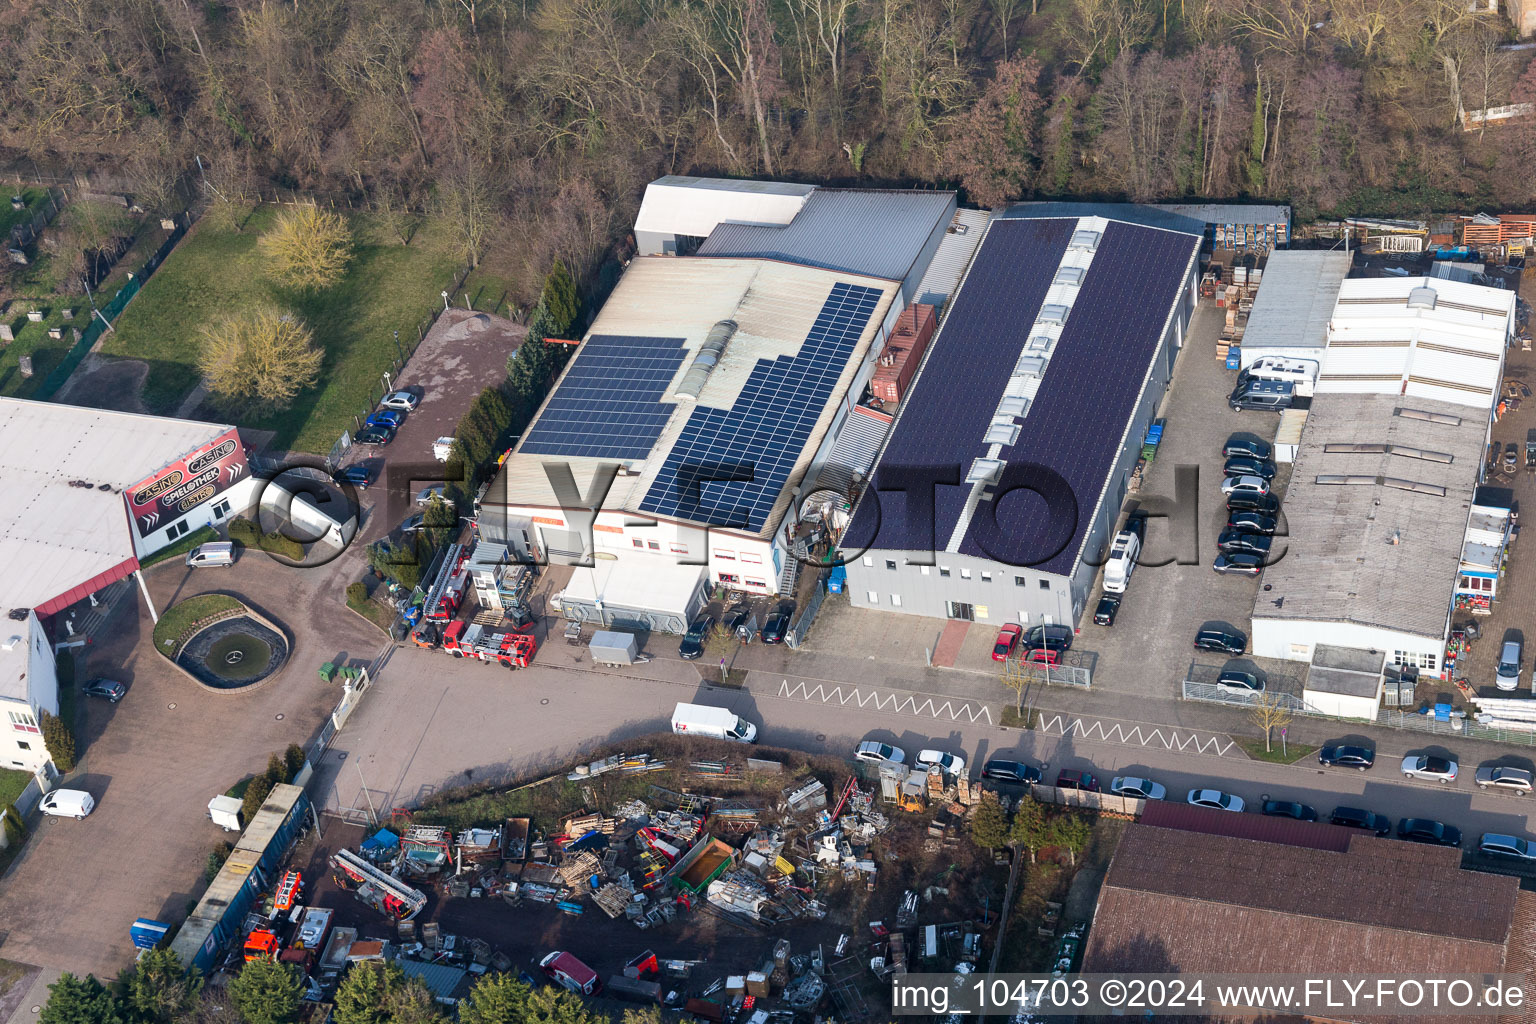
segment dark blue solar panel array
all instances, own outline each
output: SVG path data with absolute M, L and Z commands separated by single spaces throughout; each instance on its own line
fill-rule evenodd
M 1058 537 L 1042 501 L 1020 494 L 996 504 L 997 536 L 982 549 L 974 520 L 959 548 L 964 553 L 1063 574 L 1070 571 L 1106 482 L 1172 305 L 1199 237 L 1112 221 L 1107 227 L 1015 446 L 1002 449 L 1001 459 L 1044 466 L 1064 480 L 1079 510 L 1070 538 Z M 886 447 L 875 482 L 888 466 L 950 465 L 962 480 L 973 459 L 986 455 L 984 435 L 1077 221 L 1073 219 L 996 221 L 991 227 Z M 922 550 L 928 539 L 907 521 L 901 494 L 881 492 L 877 504 L 863 500 L 843 546 Z M 934 544 L 943 549 L 971 490 L 963 485 L 936 487 Z
M 646 458 L 673 411 L 673 404 L 659 401 L 673 379 L 686 354 L 684 339 L 595 335 L 586 341 L 544 410 L 523 441 L 520 451 L 531 454 L 628 460 Z
M 731 409 L 696 408 L 640 506 L 642 511 L 712 525 L 761 530 L 786 482 L 872 314 L 883 292 L 877 289 L 836 283 L 797 355 L 759 360 Z

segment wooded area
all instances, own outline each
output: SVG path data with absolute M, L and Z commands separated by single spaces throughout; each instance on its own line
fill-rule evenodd
M 489 254 L 535 283 L 556 257 L 584 273 L 630 222 L 644 183 L 662 172 L 746 175 L 866 185 L 961 185 L 971 203 L 988 204 L 1029 195 L 1261 198 L 1295 202 L 1298 212 L 1423 213 L 1439 209 L 1532 203 L 1536 127 L 1527 121 L 1466 133 L 1457 112 L 1536 98 L 1536 70 L 1525 71 L 1530 52 L 1502 48 L 1513 32 L 1501 15 L 1470 10 L 1465 0 L 629 0 L 15 0 L 0 17 L 0 145 L 73 167 L 102 165 L 132 180 L 145 207 L 168 203 L 175 182 L 199 157 L 213 201 L 267 185 L 342 193 L 387 212 L 432 211 L 453 223 L 460 250 L 472 263 Z

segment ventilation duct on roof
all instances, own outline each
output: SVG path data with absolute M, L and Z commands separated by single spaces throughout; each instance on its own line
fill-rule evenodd
M 727 344 L 737 329 L 736 321 L 723 320 L 716 323 L 710 330 L 675 392 L 677 398 L 697 400 L 712 371 L 718 363 Z
M 1038 319 L 1039 323 L 1060 325 L 1064 324 L 1070 312 L 1070 306 L 1058 304 L 1050 304 L 1042 307 Z
M 966 478 L 968 484 L 997 482 L 1006 464 L 1002 460 L 986 458 L 979 458 L 974 460 Z
M 1054 340 L 1050 335 L 1040 334 L 1031 338 L 1027 347 L 1030 352 L 1044 352 L 1048 353 L 1054 345 Z
M 1054 284 L 1059 285 L 1079 286 L 1082 282 L 1085 272 L 1084 268 L 1073 266 L 1063 266 L 1058 268 L 1054 280 Z
M 996 417 L 1021 417 L 1026 415 L 1030 403 L 1028 399 L 1022 396 L 1004 395 L 997 408 Z
M 1084 250 L 1090 252 L 1096 251 L 1101 238 L 1101 232 L 1085 229 L 1075 230 L 1068 247 L 1077 250 Z
M 1016 365 L 1014 375 L 1029 376 L 1038 376 L 1044 372 L 1046 362 L 1042 357 L 1025 355 L 1021 357 Z
M 996 444 L 1010 447 L 1017 443 L 1021 428 L 1011 417 L 999 416 L 992 420 L 985 438 L 987 445 Z
M 1421 286 L 1413 289 L 1409 292 L 1406 303 L 1408 308 L 1426 309 L 1431 310 L 1435 308 L 1438 294 L 1434 288 L 1426 286 Z

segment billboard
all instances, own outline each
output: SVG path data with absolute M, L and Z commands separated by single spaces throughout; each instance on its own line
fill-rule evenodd
M 180 520 L 193 510 L 244 478 L 249 474 L 245 451 L 236 428 L 231 428 L 211 442 L 197 449 L 125 491 L 130 513 L 140 539 L 144 539 Z

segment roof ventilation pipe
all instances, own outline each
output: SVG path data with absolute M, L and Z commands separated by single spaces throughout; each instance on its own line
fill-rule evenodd
M 737 322 L 730 320 L 721 320 L 711 328 L 674 394 L 679 399 L 697 400 L 712 371 L 718 363 L 728 342 L 737 329 Z

